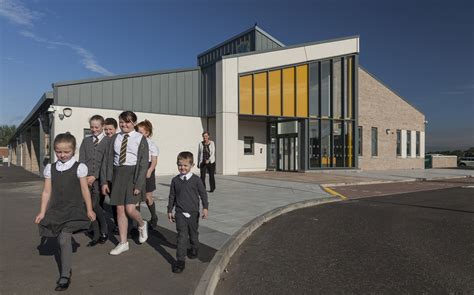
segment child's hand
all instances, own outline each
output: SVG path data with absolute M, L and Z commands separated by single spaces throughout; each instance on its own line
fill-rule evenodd
M 91 221 L 95 221 L 96 219 L 96 215 L 94 211 L 90 210 L 87 212 L 88 217 Z
M 146 174 L 146 178 L 150 178 L 152 174 L 152 171 L 148 170 Z
M 103 184 L 102 187 L 102 194 L 105 195 L 109 195 L 110 193 L 110 189 L 108 185 L 109 184 Z
M 136 196 L 140 194 L 142 192 L 138 189 L 134 189 L 134 195 Z
M 174 223 L 175 221 L 175 219 L 172 213 L 168 213 L 168 219 L 170 223 Z
M 34 223 L 39 224 L 44 217 L 45 215 L 46 214 L 41 212 L 36 216 L 35 221 L 36 222 Z
M 88 176 L 86 177 L 88 186 L 91 187 L 96 179 L 94 176 Z
M 202 219 L 207 219 L 208 217 L 208 209 L 203 209 L 202 212 Z

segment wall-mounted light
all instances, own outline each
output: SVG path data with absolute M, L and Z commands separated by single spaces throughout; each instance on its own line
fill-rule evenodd
M 65 117 L 70 117 L 72 114 L 72 109 L 70 108 L 64 108 L 62 114 L 59 114 L 59 117 L 62 121 L 64 118 Z
M 391 132 L 392 134 L 391 129 L 386 129 L 386 134 L 391 134 Z

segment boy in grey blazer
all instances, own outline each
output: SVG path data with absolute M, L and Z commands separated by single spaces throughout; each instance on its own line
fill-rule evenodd
M 79 161 L 85 164 L 88 169 L 87 181 L 89 186 L 92 201 L 93 209 L 96 214 L 97 218 L 92 224 L 93 235 L 92 239 L 87 246 L 92 247 L 100 243 L 102 244 L 106 242 L 108 238 L 108 233 L 107 224 L 103 210 L 100 204 L 101 194 L 100 185 L 104 180 L 100 178 L 105 176 L 101 173 L 101 169 L 105 160 L 110 140 L 103 132 L 104 122 L 104 118 L 99 115 L 93 115 L 89 121 L 92 136 L 84 138 L 80 146 Z

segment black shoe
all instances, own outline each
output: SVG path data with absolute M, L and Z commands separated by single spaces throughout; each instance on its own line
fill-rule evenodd
M 119 235 L 119 230 L 118 226 L 115 226 L 112 232 L 114 235 Z
M 188 256 L 190 259 L 194 259 L 198 257 L 198 249 L 194 248 L 190 249 L 188 252 Z
M 72 270 L 70 271 L 70 275 L 69 277 L 65 277 L 61 276 L 57 281 L 56 283 L 57 285 L 55 289 L 55 291 L 63 291 L 67 290 L 70 284 L 72 275 Z M 66 283 L 59 283 L 61 279 L 65 279 L 67 280 Z
M 108 239 L 108 234 L 101 234 L 99 240 L 97 241 L 101 244 L 104 244 Z
M 93 247 L 100 243 L 100 238 L 96 240 L 91 240 L 87 245 L 87 247 Z
M 149 227 L 153 229 L 157 227 L 158 218 L 156 217 L 152 217 L 154 218 L 151 218 L 149 222 L 148 221 Z
M 185 261 L 180 261 L 179 259 L 176 264 L 173 267 L 173 273 L 182 273 L 185 267 Z

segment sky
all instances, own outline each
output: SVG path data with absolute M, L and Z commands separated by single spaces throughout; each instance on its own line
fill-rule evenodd
M 365 1 L 347 0 L 306 1 L 300 0 L 250 1 L 228 0 L 213 1 L 181 0 L 156 1 L 131 0 L 0 0 L 0 124 L 20 124 L 44 93 L 52 90 L 51 84 L 55 82 L 196 66 L 196 55 L 256 24 L 287 45 L 360 35 L 360 64 L 426 115 L 426 150 L 463 149 L 474 146 L 474 1 L 401 0 L 391 1 L 369 0 Z

